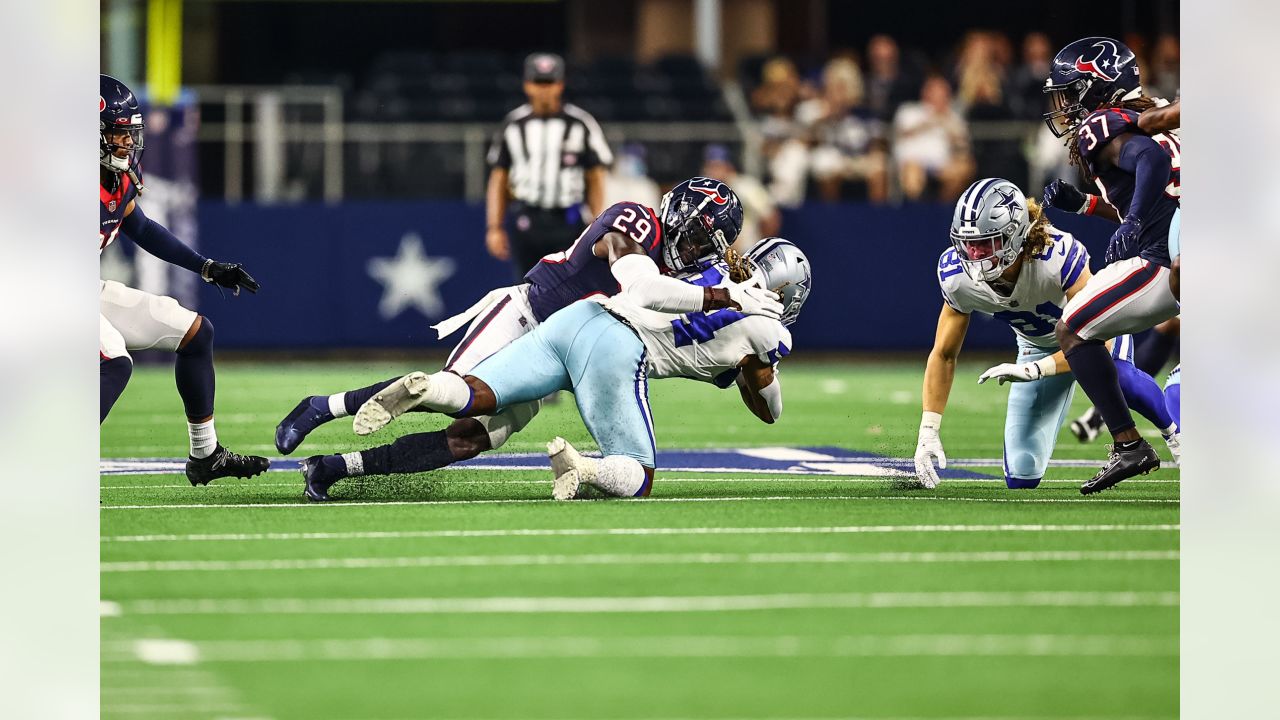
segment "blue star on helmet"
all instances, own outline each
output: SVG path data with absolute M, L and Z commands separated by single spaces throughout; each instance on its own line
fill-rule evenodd
M 1009 212 L 1010 216 L 1016 219 L 1018 211 L 1020 210 L 1015 193 L 1011 190 L 996 189 L 995 192 L 1000 196 L 1001 200 L 994 205 L 994 208 L 1005 208 Z

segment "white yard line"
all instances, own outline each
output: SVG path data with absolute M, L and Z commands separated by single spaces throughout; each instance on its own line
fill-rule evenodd
M 494 614 L 681 613 L 808 609 L 963 608 L 1028 607 L 1177 607 L 1180 599 L 1178 592 L 1124 592 L 1035 591 L 1029 592 L 896 592 L 698 596 L 584 597 L 485 597 L 217 599 L 165 599 L 120 601 L 125 616 L 178 615 L 292 615 L 304 618 L 311 615 L 386 614 Z
M 1178 524 L 988 524 L 984 525 L 885 525 L 744 527 L 647 527 L 625 528 L 515 528 L 463 530 L 371 531 L 284 533 L 243 533 L 167 534 L 103 536 L 101 542 L 297 541 L 302 540 L 422 539 L 431 538 L 631 536 L 820 534 L 943 533 L 988 532 L 1176 532 L 1181 528 Z
M 655 503 L 797 501 L 858 501 L 877 502 L 904 501 L 1002 503 L 1109 503 L 1179 505 L 1178 499 L 1140 499 L 1107 497 L 1085 498 L 978 498 L 947 496 L 920 495 L 916 496 L 814 496 L 810 497 L 782 496 L 651 498 L 633 501 L 645 504 Z M 345 501 L 322 503 L 204 503 L 180 504 L 102 505 L 101 511 L 132 510 L 282 508 L 344 508 L 368 506 L 410 506 L 551 503 L 551 499 L 480 499 L 476 500 L 367 501 Z
M 247 560 L 190 560 L 102 562 L 100 573 L 172 572 L 215 572 L 485 567 L 628 565 L 841 564 L 954 564 L 977 563 L 1177 561 L 1178 551 L 986 551 L 982 552 L 886 552 L 864 553 L 831 552 L 783 553 L 690 553 L 598 554 L 445 555 Z
M 385 661 L 389 660 L 478 659 L 744 657 L 762 658 L 795 657 L 1032 656 L 1079 656 L 1177 657 L 1179 648 L 1177 637 L 1096 635 L 953 635 L 715 636 L 601 637 L 508 637 L 443 639 L 387 638 L 291 640 L 211 640 L 192 643 L 202 663 L 239 662 Z M 130 643 L 103 643 L 103 660 L 110 663 L 130 657 Z

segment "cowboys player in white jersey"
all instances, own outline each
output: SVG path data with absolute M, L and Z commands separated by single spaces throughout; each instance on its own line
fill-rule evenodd
M 937 486 L 938 468 L 947 465 L 938 430 L 954 377 L 955 365 L 973 311 L 983 312 L 1009 324 L 1017 336 L 1018 362 L 997 365 L 980 375 L 979 384 L 989 379 L 1011 382 L 1004 434 L 1004 468 L 1006 484 L 1011 488 L 1035 488 L 1043 477 L 1072 398 L 1074 381 L 1055 337 L 1055 325 L 1068 301 L 1085 286 L 1091 276 L 1088 252 L 1078 240 L 1050 225 L 1036 202 L 1025 197 L 1014 183 L 996 177 L 975 181 L 957 202 L 951 226 L 952 247 L 942 253 L 936 274 L 944 297 L 934 347 L 927 361 L 923 390 L 923 413 L 915 459 L 917 477 L 928 489 Z M 1169 416 L 1156 381 L 1132 365 L 1132 340 L 1124 335 L 1111 345 L 1129 403 L 1162 431 L 1175 458 L 1179 453 L 1177 426 Z
M 791 351 L 792 339 L 785 325 L 794 322 L 811 289 L 812 277 L 807 257 L 793 244 L 781 238 L 766 238 L 745 255 L 753 272 L 752 283 L 777 292 L 784 308 L 780 319 L 728 309 L 672 315 L 643 308 L 627 291 L 613 297 L 579 301 L 558 312 L 529 333 L 480 363 L 465 377 L 444 371 L 429 375 L 411 372 L 390 392 L 381 393 L 362 405 L 353 423 L 358 434 L 372 432 L 408 410 L 421 409 L 460 417 L 481 415 L 560 390 L 573 390 L 581 417 L 602 451 L 602 459 L 583 457 L 561 437 L 547 445 L 555 478 L 553 497 L 563 500 L 575 498 L 586 485 L 612 497 L 647 497 L 654 478 L 656 448 L 652 418 L 648 403 L 648 379 L 680 377 L 712 383 L 723 389 L 736 383 L 748 408 L 765 423 L 775 422 L 782 413 L 782 393 L 774 368 Z

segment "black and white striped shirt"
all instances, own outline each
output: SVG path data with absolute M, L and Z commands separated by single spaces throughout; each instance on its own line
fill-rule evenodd
M 486 158 L 490 166 L 509 169 L 509 187 L 513 198 L 529 206 L 551 209 L 565 208 L 583 203 L 585 199 L 585 169 L 611 165 L 612 155 L 599 124 L 591 115 L 575 105 L 564 103 L 559 114 L 543 117 L 535 116 L 529 104 L 522 105 L 507 115 L 504 126 L 495 136 Z

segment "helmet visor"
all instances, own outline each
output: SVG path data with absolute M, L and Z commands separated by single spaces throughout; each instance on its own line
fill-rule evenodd
M 1007 266 L 1006 237 L 1000 233 L 992 233 L 981 235 L 962 235 L 952 232 L 951 240 L 967 273 L 976 280 L 992 280 L 999 276 Z
M 703 261 L 717 259 L 721 257 L 727 244 L 723 242 L 723 234 L 718 230 L 712 230 L 709 226 L 712 218 L 702 215 L 694 215 L 676 232 L 675 247 L 677 257 L 682 269 L 692 267 Z
M 1045 87 L 1044 92 L 1050 96 L 1051 110 L 1042 116 L 1052 133 L 1057 137 L 1061 138 L 1072 132 L 1082 119 L 1083 109 L 1080 100 L 1080 95 L 1075 86 L 1076 82 L 1070 85 Z

